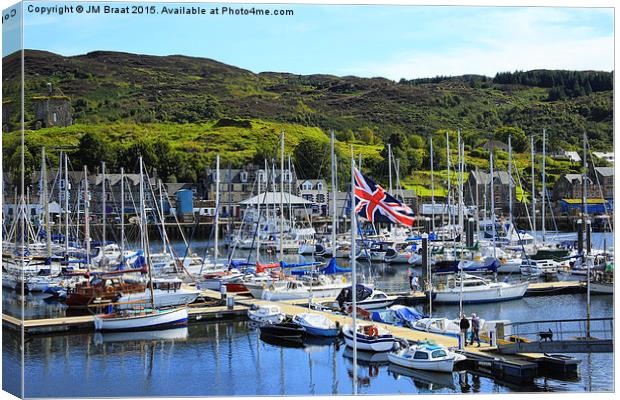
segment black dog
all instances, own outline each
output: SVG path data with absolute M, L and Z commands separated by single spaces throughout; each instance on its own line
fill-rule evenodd
M 539 332 L 538 334 L 540 341 L 553 341 L 553 332 L 549 328 L 547 332 Z

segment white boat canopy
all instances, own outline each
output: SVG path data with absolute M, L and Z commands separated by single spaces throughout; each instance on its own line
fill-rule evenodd
M 278 205 L 281 203 L 288 205 L 289 203 L 293 206 L 309 206 L 314 204 L 314 203 L 303 198 L 295 195 L 290 195 L 290 202 L 289 199 L 289 194 L 285 192 L 268 192 L 264 193 L 261 193 L 255 196 L 240 202 L 239 204 L 242 206 L 271 205 L 272 207 L 274 204 Z

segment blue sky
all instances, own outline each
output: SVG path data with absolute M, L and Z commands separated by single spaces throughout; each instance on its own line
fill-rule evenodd
M 61 2 L 25 2 L 24 25 L 24 47 L 51 51 L 65 55 L 83 54 L 95 50 L 109 50 L 158 55 L 180 54 L 210 58 L 257 72 L 268 71 L 290 72 L 300 74 L 323 73 L 339 75 L 380 76 L 395 79 L 471 73 L 493 75 L 499 71 L 540 68 L 613 70 L 613 9 L 563 8 L 372 6 L 287 5 L 254 5 L 266 9 L 293 9 L 296 15 L 275 17 L 242 16 L 98 15 L 72 14 L 44 16 L 26 12 L 28 4 L 39 6 L 66 5 Z M 3 56 L 12 51 L 11 46 L 3 39 Z M 223 5 L 202 3 L 203 8 L 214 8 Z M 4 23 L 5 38 L 11 24 Z M 163 4 L 154 2 L 159 10 Z

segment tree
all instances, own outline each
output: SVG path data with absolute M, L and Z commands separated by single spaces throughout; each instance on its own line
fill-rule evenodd
M 114 163 L 114 157 L 112 156 L 111 147 L 108 142 L 103 139 L 100 135 L 94 133 L 88 132 L 81 137 L 79 141 L 77 156 L 80 166 L 87 166 L 92 171 L 99 167 L 102 161 L 112 164 Z
M 302 178 L 311 179 L 316 179 L 328 176 L 330 164 L 329 160 L 330 150 L 330 146 L 329 141 L 309 136 L 303 138 L 294 150 L 293 155 L 295 159 L 299 174 Z
M 375 141 L 375 135 L 373 131 L 369 128 L 367 127 L 363 127 L 359 129 L 358 130 L 358 136 L 357 134 L 358 139 L 367 144 L 373 144 Z
M 522 152 L 527 151 L 528 147 L 528 138 L 524 131 L 521 128 L 509 126 L 503 126 L 495 130 L 494 135 L 496 139 L 508 144 L 508 137 L 511 136 L 511 141 L 512 147 L 515 152 Z

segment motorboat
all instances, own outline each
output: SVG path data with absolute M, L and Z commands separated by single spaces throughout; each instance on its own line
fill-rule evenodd
M 484 278 L 462 273 L 449 275 L 446 281 L 438 283 L 432 294 L 436 303 L 448 303 L 457 304 L 462 300 L 463 303 L 478 303 L 504 301 L 508 300 L 519 299 L 523 297 L 528 286 L 528 282 L 519 282 L 515 283 L 501 282 L 493 282 Z
M 188 319 L 188 311 L 186 307 L 181 308 L 163 309 L 140 309 L 122 310 L 114 313 L 95 315 L 94 320 L 94 326 L 96 331 L 129 331 L 152 330 L 174 328 L 187 325 Z
M 358 283 L 356 293 L 356 300 L 357 307 L 366 310 L 370 310 L 386 308 L 392 305 L 397 298 L 396 296 L 389 296 L 382 291 L 374 288 L 372 286 Z M 352 306 L 352 287 L 350 286 L 343 289 L 338 295 L 336 299 L 340 309 Z
M 280 307 L 273 305 L 266 305 L 264 306 L 260 306 L 255 309 L 248 309 L 247 313 L 249 318 L 253 321 L 261 323 L 279 323 L 283 322 L 285 318 L 285 314 L 281 311 Z
M 421 343 L 405 347 L 393 352 L 388 353 L 388 360 L 392 363 L 405 367 L 419 370 L 443 372 L 452 372 L 455 363 L 466 359 L 466 357 L 451 351 L 445 347 L 440 345 L 428 343 Z
M 163 330 L 122 332 L 96 332 L 93 338 L 95 344 L 99 344 L 134 341 L 136 342 L 151 341 L 183 341 L 187 339 L 189 333 L 187 325 L 182 327 Z
M 391 350 L 394 346 L 396 342 L 396 339 L 391 332 L 377 325 L 371 324 L 358 324 L 355 334 L 356 335 L 357 349 L 360 350 L 375 352 L 383 352 Z M 352 325 L 345 325 L 342 329 L 346 345 L 350 347 L 353 347 L 354 338 Z
M 297 323 L 291 322 L 283 322 L 279 323 L 271 323 L 260 326 L 261 336 L 269 336 L 275 338 L 282 339 L 286 339 L 290 340 L 295 339 L 301 340 L 303 336 L 305 331 L 303 327 Z
M 425 317 L 414 308 L 400 305 L 393 305 L 385 310 L 371 312 L 371 318 L 373 321 L 385 323 L 392 325 L 409 327 L 416 321 Z
M 530 276 L 534 277 L 539 276 L 546 274 L 554 274 L 558 272 L 558 263 L 552 259 L 536 260 L 527 258 L 522 260 L 520 271 L 522 275 L 526 276 Z
M 153 299 L 155 308 L 174 307 L 194 303 L 200 294 L 200 291 L 181 288 L 182 281 L 178 278 L 174 279 L 169 279 L 157 278 L 153 280 Z M 144 303 L 145 304 L 151 302 L 151 289 L 147 288 L 142 292 L 136 292 L 122 295 L 116 300 L 116 304 L 117 309 L 129 309 L 138 304 Z
M 282 280 L 273 282 L 269 287 L 251 286 L 246 285 L 254 298 L 264 299 L 273 301 L 317 298 L 326 298 L 335 297 L 339 294 L 341 290 L 349 285 L 344 277 L 340 277 L 320 275 L 315 278 L 311 277 L 307 280 Z
M 415 244 L 404 243 L 400 245 L 396 245 L 391 248 L 387 249 L 384 256 L 384 262 L 391 264 L 408 264 L 411 257 L 417 256 Z
M 340 331 L 340 324 L 331 320 L 322 314 L 312 313 L 301 313 L 293 316 L 293 322 L 295 322 L 302 326 L 307 334 L 314 336 L 327 337 L 335 337 L 339 335 Z

